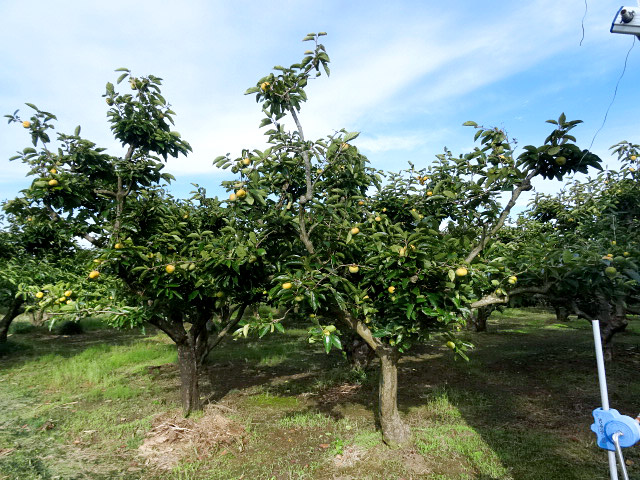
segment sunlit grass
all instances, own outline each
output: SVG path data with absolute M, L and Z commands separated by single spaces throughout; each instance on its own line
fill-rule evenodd
M 312 428 L 327 425 L 331 420 L 328 416 L 318 413 L 298 413 L 279 419 L 278 421 L 278 425 L 284 428 Z
M 588 429 L 590 405 L 598 400 L 589 325 L 581 319 L 559 324 L 548 311 L 508 310 L 491 317 L 489 334 L 458 333 L 476 344 L 468 364 L 425 348 L 426 353 L 407 356 L 401 364 L 400 410 L 412 429 L 413 441 L 405 450 L 391 450 L 383 445 L 376 417 L 377 370 L 350 372 L 338 351 L 328 356 L 306 343 L 306 330 L 298 329 L 265 337 L 223 341 L 212 354 L 200 385 L 215 391 L 229 379 L 235 380 L 217 401 L 230 409 L 229 417 L 245 426 L 250 437 L 241 451 L 236 447 L 207 456 L 193 455 L 167 473 L 145 467 L 129 474 L 128 469 L 156 414 L 179 409 L 175 346 L 165 336 L 103 330 L 88 331 L 84 335 L 57 338 L 46 331 L 27 328 L 12 338 L 20 348 L 3 357 L 0 369 L 0 449 L 20 448 L 0 460 L 0 479 L 76 478 L 87 467 L 87 478 L 166 479 L 313 479 L 348 478 L 362 480 L 423 478 L 430 480 L 579 480 L 606 476 L 606 456 L 593 446 Z M 640 394 L 640 384 L 635 381 L 637 341 L 636 327 L 615 338 L 623 359 L 608 369 L 612 401 L 629 406 Z M 356 452 L 362 457 L 351 466 L 336 468 L 337 456 Z M 629 448 L 628 459 L 640 464 L 638 454 Z M 356 393 L 342 396 L 342 385 Z M 409 457 L 422 469 L 408 465 Z

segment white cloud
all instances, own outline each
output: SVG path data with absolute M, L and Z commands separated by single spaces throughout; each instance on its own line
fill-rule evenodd
M 362 136 L 357 139 L 356 142 L 359 148 L 365 151 L 376 153 L 381 152 L 393 151 L 412 150 L 417 148 L 426 144 L 424 136 L 416 134 L 404 136 L 392 135 L 372 137 Z
M 0 50 L 6 69 L 0 77 L 0 106 L 3 114 L 13 110 L 28 100 L 59 115 L 62 130 L 69 131 L 79 122 L 86 136 L 118 153 L 105 121 L 105 104 L 100 97 L 106 81 L 115 79 L 113 68 L 127 65 L 137 74 L 153 73 L 166 79 L 164 91 L 177 113 L 177 128 L 194 148 L 193 155 L 169 162 L 169 171 L 181 176 L 216 173 L 211 161 L 220 154 L 238 155 L 243 147 L 264 147 L 263 131 L 258 129 L 261 108 L 241 93 L 274 65 L 295 63 L 306 46 L 297 42 L 311 24 L 330 32 L 325 40 L 332 60 L 332 78 L 310 83 L 308 105 L 304 105 L 301 116 L 307 138 L 318 138 L 341 128 L 364 131 L 356 144 L 372 156 L 399 151 L 424 153 L 434 143 L 438 152 L 456 133 L 446 121 L 474 101 L 474 92 L 532 68 L 543 69 L 546 60 L 571 52 L 589 58 L 589 64 L 570 72 L 550 72 L 548 81 L 535 87 L 539 92 L 567 91 L 567 84 L 577 85 L 588 76 L 599 77 L 619 68 L 604 51 L 623 55 L 629 43 L 608 33 L 608 26 L 618 6 L 612 2 L 589 3 L 584 46 L 579 48 L 583 2 L 540 0 L 522 3 L 505 2 L 448 4 L 441 2 L 375 2 L 361 3 L 293 1 L 281 2 L 278 9 L 253 8 L 255 3 L 189 0 L 179 5 L 165 1 L 62 2 L 31 1 L 0 4 Z M 6 159 L 26 144 L 16 128 L 0 127 L 0 155 Z M 2 185 L 24 182 L 24 170 L 12 164 L 3 168 Z M 522 98 L 522 128 L 527 128 L 533 101 Z M 602 100 L 602 91 L 591 91 L 590 95 Z M 629 133 L 638 129 L 629 121 Z

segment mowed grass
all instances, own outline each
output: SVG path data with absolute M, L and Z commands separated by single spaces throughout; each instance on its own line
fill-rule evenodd
M 228 340 L 212 353 L 200 380 L 204 399 L 220 405 L 225 415 L 246 428 L 245 442 L 202 453 L 195 449 L 169 471 L 145 464 L 136 452 L 157 414 L 179 410 L 175 346 L 163 335 L 156 332 L 114 332 L 93 320 L 80 335 L 60 336 L 19 322 L 0 358 L 0 479 L 263 479 L 268 480 L 297 479 L 566 480 L 607 479 L 606 454 L 595 446 L 595 437 L 589 430 L 592 409 L 600 405 L 590 326 L 586 321 L 572 319 L 561 325 L 545 310 L 506 310 L 491 316 L 488 333 L 459 332 L 461 337 L 476 344 L 468 363 L 455 358 L 439 339 L 418 348 L 400 363 L 399 409 L 412 430 L 412 443 L 404 449 L 390 449 L 382 443 L 376 416 L 377 371 L 351 372 L 339 351 L 327 355 L 307 343 L 304 329 L 293 329 L 261 339 Z M 636 318 L 627 332 L 616 337 L 615 361 L 607 366 L 612 407 L 632 416 L 640 410 L 640 332 Z M 640 473 L 640 447 L 625 450 L 632 479 Z

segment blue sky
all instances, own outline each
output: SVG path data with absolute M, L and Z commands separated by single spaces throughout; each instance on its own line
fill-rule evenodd
M 377 169 L 400 169 L 410 161 L 419 167 L 426 166 L 446 147 L 459 154 L 473 149 L 473 130 L 461 124 L 467 120 L 504 128 L 522 146 L 543 141 L 550 129 L 544 121 L 565 112 L 568 118 L 586 121 L 575 131 L 579 145 L 586 149 L 601 124 L 634 37 L 608 33 L 611 21 L 620 6 L 619 2 L 589 0 L 581 47 L 584 0 L 511 2 L 369 1 L 281 1 L 277 2 L 185 0 L 179 3 L 166 1 L 106 2 L 35 0 L 31 2 L 0 2 L 0 113 L 6 114 L 18 109 L 27 117 L 26 101 L 57 115 L 59 129 L 70 133 L 79 123 L 83 135 L 117 155 L 123 150 L 110 137 L 103 94 L 105 83 L 118 77 L 112 70 L 126 65 L 136 75 L 152 74 L 164 78 L 164 94 L 177 114 L 177 130 L 194 146 L 191 156 L 168 162 L 168 170 L 178 178 L 170 189 L 178 196 L 187 196 L 193 181 L 220 195 L 219 183 L 231 174 L 212 167 L 214 157 L 229 152 L 237 156 L 243 147 L 260 148 L 264 143 L 258 125 L 262 115 L 253 98 L 242 94 L 276 64 L 287 65 L 297 62 L 308 45 L 299 42 L 307 32 L 328 31 L 323 39 L 332 61 L 332 76 L 312 82 L 301 115 L 307 138 L 319 138 L 342 128 L 363 133 L 355 142 Z M 595 140 L 593 151 L 605 157 L 609 167 L 617 164 L 608 158 L 608 147 L 621 140 L 640 142 L 640 127 L 638 83 L 640 44 L 629 55 L 628 66 L 606 124 Z M 29 144 L 25 130 L 2 122 L 0 126 L 0 200 L 13 197 L 28 184 L 25 167 L 7 159 Z M 559 187 L 557 183 L 538 183 L 537 190 L 552 191 Z

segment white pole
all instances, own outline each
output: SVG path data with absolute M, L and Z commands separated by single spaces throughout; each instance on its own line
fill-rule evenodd
M 599 322 L 598 320 L 593 320 L 592 324 L 596 356 L 602 407 L 605 411 L 609 410 L 609 401 L 606 380 L 604 360 Z M 618 480 L 618 475 L 615 452 L 607 450 L 611 480 Z

